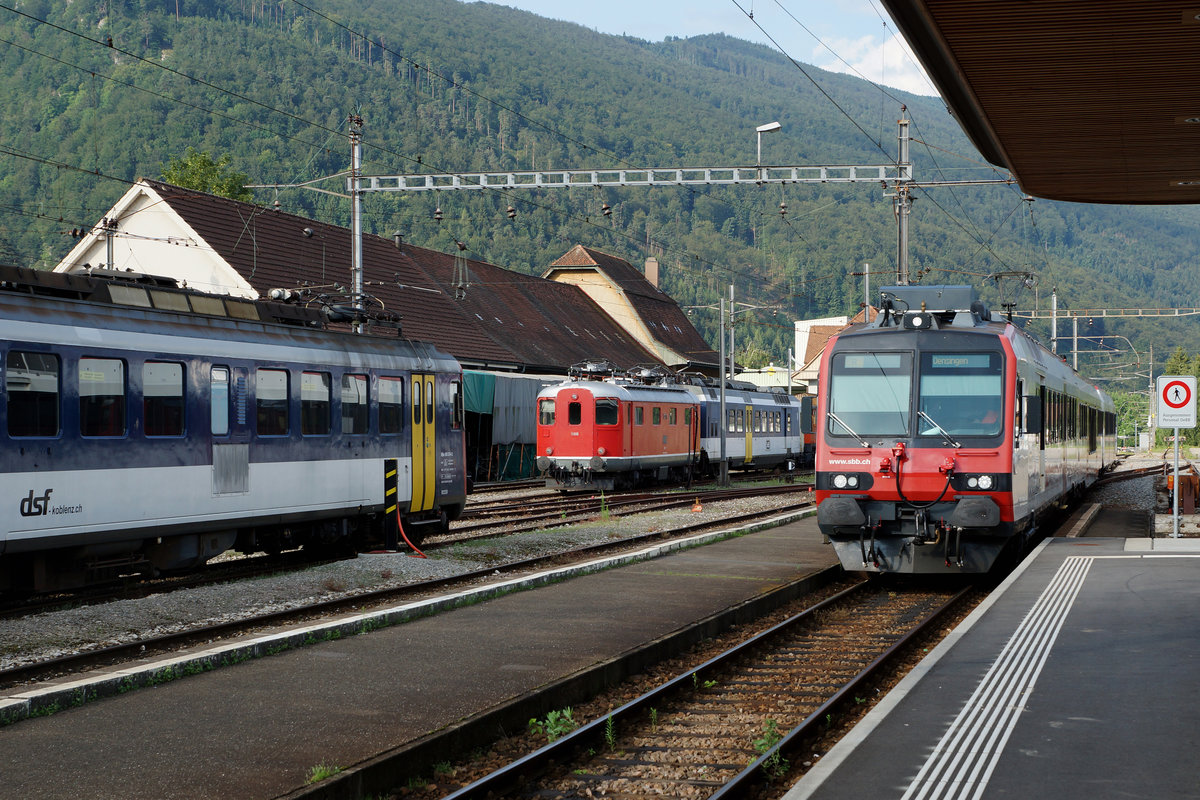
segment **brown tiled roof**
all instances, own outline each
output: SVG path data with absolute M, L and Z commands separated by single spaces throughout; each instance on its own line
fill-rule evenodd
M 809 364 L 821 353 L 830 338 L 843 330 L 846 326 L 835 325 L 833 326 L 814 326 L 809 329 L 806 351 L 803 355 L 802 364 Z
M 656 340 L 672 350 L 683 355 L 693 362 L 716 364 L 720 357 L 695 329 L 684 312 L 672 298 L 649 282 L 643 274 L 623 259 L 580 245 L 575 245 L 569 252 L 551 264 L 551 268 L 588 268 L 597 270 L 624 292 L 634 310 Z
M 391 241 L 374 235 L 363 235 L 363 268 L 366 293 L 379 301 L 385 309 L 402 315 L 404 336 L 432 342 L 469 365 L 522 368 L 545 371 L 560 370 L 583 360 L 606 359 L 621 366 L 656 361 L 578 288 L 516 273 L 477 261 L 467 261 L 474 280 L 461 301 L 453 299 L 454 256 L 406 244 L 399 248 Z M 350 281 L 351 237 L 348 229 L 147 179 L 148 183 L 216 252 L 264 296 L 271 288 L 295 288 L 305 283 L 323 287 L 334 298 L 339 298 L 337 286 L 347 287 Z

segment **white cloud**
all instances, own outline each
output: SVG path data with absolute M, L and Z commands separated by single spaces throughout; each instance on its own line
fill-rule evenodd
M 832 37 L 825 40 L 825 46 L 817 45 L 812 52 L 815 65 L 830 71 L 857 75 L 882 85 L 921 95 L 937 95 L 936 91 L 905 44 L 897 36 L 884 40 L 872 34 L 855 38 Z

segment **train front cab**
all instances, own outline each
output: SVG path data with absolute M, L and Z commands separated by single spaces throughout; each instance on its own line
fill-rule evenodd
M 626 403 L 622 403 L 614 386 L 612 396 L 600 396 L 593 389 L 575 384 L 544 390 L 538 398 L 537 450 L 539 470 L 547 476 L 547 484 L 556 488 L 614 489 L 615 473 L 604 474 L 610 458 L 615 466 L 629 451 L 632 430 L 624 421 L 631 411 Z
M 1005 339 L 996 335 L 962 336 L 950 341 L 931 332 L 908 330 L 858 339 L 844 335 L 831 342 L 822 371 L 824 384 L 820 402 L 816 480 L 819 524 L 848 569 L 889 572 L 932 573 L 987 572 L 1013 537 L 1013 432 L 1018 418 L 1015 410 L 1015 360 Z

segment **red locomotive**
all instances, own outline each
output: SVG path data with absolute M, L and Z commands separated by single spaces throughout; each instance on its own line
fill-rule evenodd
M 986 573 L 1006 555 L 1017 557 L 1035 537 L 1039 520 L 1052 506 L 1083 490 L 1114 461 L 1116 419 L 1112 400 L 1009 321 L 993 320 L 970 286 L 905 286 L 885 288 L 877 320 L 854 326 L 830 340 L 821 363 L 816 464 L 818 522 L 847 570 L 920 573 Z
M 563 489 L 585 490 L 626 488 L 651 482 L 709 475 L 721 457 L 720 386 L 697 378 L 687 383 L 662 371 L 635 370 L 631 376 L 601 379 L 602 365 L 584 365 L 575 370 L 576 377 L 543 390 L 538 397 L 538 469 L 547 476 L 548 485 Z M 725 454 L 734 469 L 792 469 L 802 465 L 805 453 L 802 428 L 812 429 L 802 422 L 802 401 L 783 392 L 764 391 L 738 381 L 726 384 Z M 607 364 L 602 371 L 613 372 Z

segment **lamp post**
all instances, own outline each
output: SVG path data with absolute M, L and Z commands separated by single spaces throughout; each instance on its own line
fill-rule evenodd
M 781 123 L 777 121 L 761 125 L 756 127 L 757 141 L 757 149 L 756 166 L 759 171 L 759 179 L 762 180 L 761 165 L 761 152 L 762 134 L 776 132 L 782 129 Z

